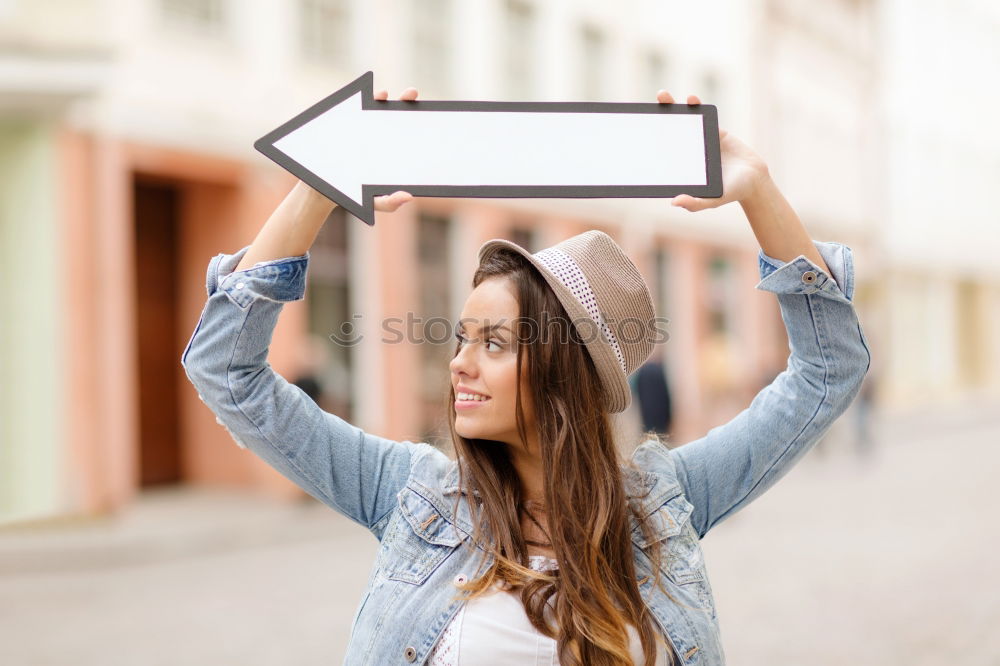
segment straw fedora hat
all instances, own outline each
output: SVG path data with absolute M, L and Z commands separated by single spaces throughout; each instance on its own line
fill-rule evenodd
M 496 238 L 487 241 L 479 248 L 478 257 L 480 263 L 502 249 L 510 249 L 524 257 L 539 271 L 564 307 L 592 358 L 608 397 L 607 409 L 613 413 L 624 411 L 631 404 L 631 392 L 626 378 L 651 355 L 654 344 L 653 330 L 655 314 L 649 290 L 638 269 L 614 240 L 601 230 L 590 230 L 567 239 L 533 254 L 510 240 Z

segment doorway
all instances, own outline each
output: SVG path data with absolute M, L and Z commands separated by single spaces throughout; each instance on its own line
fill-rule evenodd
M 176 184 L 160 182 L 136 176 L 133 181 L 135 255 L 134 268 L 136 301 L 138 366 L 139 371 L 137 405 L 138 412 L 140 488 L 182 482 L 182 465 L 179 426 L 178 388 L 181 349 L 177 349 L 178 305 L 176 270 L 178 263 L 178 220 L 181 191 Z

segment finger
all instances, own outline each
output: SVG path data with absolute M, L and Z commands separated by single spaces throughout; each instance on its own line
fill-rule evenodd
M 657 98 L 658 102 L 663 103 L 674 103 L 674 99 L 668 91 L 664 90 L 660 90 L 657 94 Z
M 719 130 L 719 134 L 720 140 L 725 138 L 728 134 L 728 131 L 721 128 Z
M 704 199 L 693 197 L 684 193 L 673 198 L 671 205 L 683 208 L 689 211 L 694 212 L 702 210 L 708 207 L 708 205 Z
M 381 197 L 384 207 L 391 212 L 396 210 L 401 206 L 411 200 L 414 197 L 408 192 L 402 191 L 398 191 L 388 195 L 384 195 Z
M 701 102 L 698 96 L 694 95 L 689 95 L 687 99 L 687 104 L 692 105 L 697 105 L 701 103 Z
M 378 100 L 386 100 L 388 96 L 388 90 L 379 90 L 374 94 L 374 98 Z
M 407 101 L 412 101 L 416 99 L 418 92 L 416 88 L 412 87 L 407 87 L 401 94 L 399 99 Z

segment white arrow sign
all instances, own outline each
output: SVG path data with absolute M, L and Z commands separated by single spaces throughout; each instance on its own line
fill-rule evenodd
M 254 142 L 255 148 L 306 183 L 370 225 L 374 225 L 374 196 L 405 190 L 416 196 L 445 197 L 547 197 L 560 198 L 671 197 L 684 193 L 700 197 L 721 197 L 722 187 L 717 112 L 715 105 L 579 102 L 386 101 L 373 98 L 373 72 L 368 72 Z

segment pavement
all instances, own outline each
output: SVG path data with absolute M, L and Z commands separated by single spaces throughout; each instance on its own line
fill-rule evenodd
M 995 478 L 1000 468 L 1000 410 L 976 407 L 880 419 L 873 429 L 875 445 L 866 456 L 858 454 L 848 416 L 833 433 L 761 498 L 714 528 L 702 542 L 716 598 L 727 662 L 734 665 L 1000 665 L 1000 573 L 995 554 L 1000 541 Z M 369 575 L 377 544 L 368 531 L 313 500 L 284 504 L 244 492 L 193 487 L 148 490 L 122 514 L 88 521 L 0 528 L 0 664 L 6 666 L 239 664 L 243 666 L 342 663 L 352 617 Z

